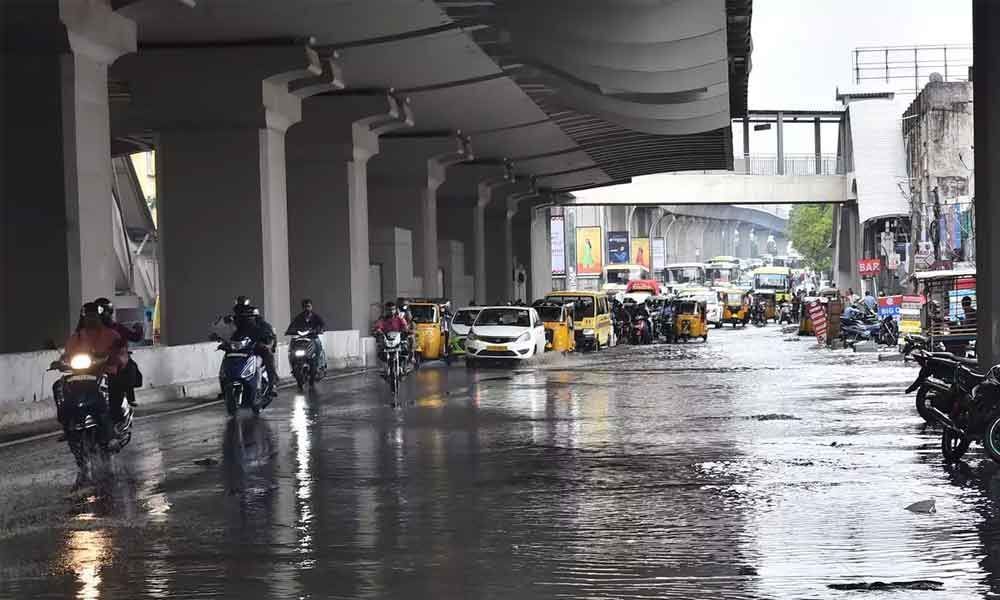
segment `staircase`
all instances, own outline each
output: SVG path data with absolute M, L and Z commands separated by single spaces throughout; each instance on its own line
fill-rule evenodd
M 113 244 L 118 268 L 116 279 L 116 304 L 122 307 L 151 307 L 155 305 L 159 289 L 157 248 L 158 241 L 156 228 L 129 156 L 112 157 L 113 180 L 112 185 L 113 200 L 112 207 Z

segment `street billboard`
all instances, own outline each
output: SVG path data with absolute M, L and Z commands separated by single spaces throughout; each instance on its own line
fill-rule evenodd
M 560 215 L 550 217 L 550 243 L 551 269 L 552 275 L 566 275 L 564 217 Z
M 629 262 L 630 255 L 629 246 L 629 235 L 627 231 L 609 231 L 607 235 L 608 263 L 612 265 L 617 264 L 625 264 Z
M 576 227 L 576 259 L 577 267 L 576 272 L 578 276 L 601 276 L 603 272 L 602 227 Z
M 666 251 L 665 238 L 653 238 L 651 241 L 651 247 L 652 269 L 654 275 L 657 273 L 661 273 L 666 266 Z
M 632 263 L 638 265 L 644 266 L 648 269 L 650 266 L 650 242 L 649 238 L 633 238 L 631 243 L 632 249 Z

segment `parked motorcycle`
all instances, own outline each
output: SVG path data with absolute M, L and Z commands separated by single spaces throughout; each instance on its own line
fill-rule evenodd
M 973 441 L 982 443 L 995 461 L 1000 462 L 1000 374 L 995 366 L 987 375 L 979 374 L 960 364 L 956 369 L 952 405 L 947 413 L 932 406 L 926 407 L 943 427 L 941 447 L 943 457 L 949 462 L 958 461 L 965 453 Z
M 121 419 L 117 424 L 112 423 L 109 402 L 110 398 L 108 376 L 104 371 L 107 359 L 82 353 L 51 363 L 49 370 L 62 372 L 61 380 L 53 388 L 58 419 L 64 428 L 66 440 L 80 471 L 79 476 L 81 480 L 91 480 L 97 464 L 106 462 L 130 442 L 133 416 L 133 411 L 126 398 L 122 398 Z
M 317 341 L 318 333 L 311 330 L 296 331 L 289 344 L 289 359 L 291 370 L 300 391 L 302 391 L 307 383 L 313 385 L 325 377 L 327 366 L 325 359 L 320 365 L 320 355 L 319 345 Z
M 270 403 L 270 389 L 272 384 L 269 380 L 261 358 L 254 353 L 253 342 L 249 337 L 221 342 L 217 349 L 225 353 L 221 364 L 219 377 L 226 409 L 230 416 L 234 416 L 240 407 L 250 408 L 256 416 Z
M 767 325 L 766 310 L 766 306 L 763 302 L 753 305 L 751 319 L 752 324 L 759 327 L 763 327 Z
M 921 369 L 916 379 L 907 389 L 905 393 L 917 392 L 915 400 L 917 413 L 929 424 L 935 425 L 940 421 L 928 408 L 932 406 L 941 412 L 946 413 L 950 410 L 954 403 L 954 394 L 958 392 L 955 386 L 955 371 L 961 365 L 971 368 L 976 366 L 976 362 L 961 358 L 948 353 L 932 353 L 925 350 L 914 350 L 911 354 L 913 359 L 920 365 Z
M 896 320 L 893 316 L 889 315 L 881 319 L 880 327 L 877 339 L 878 343 L 888 346 L 898 346 L 899 340 L 899 328 Z

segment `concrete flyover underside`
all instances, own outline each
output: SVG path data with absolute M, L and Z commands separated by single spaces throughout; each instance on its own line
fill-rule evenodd
M 230 304 L 235 293 L 250 294 L 279 329 L 289 320 L 297 296 L 314 296 L 328 309 L 335 327 L 367 332 L 374 304 L 389 291 L 437 294 L 474 288 L 493 298 L 511 295 L 510 266 L 541 264 L 528 249 L 537 204 L 553 203 L 564 193 L 667 171 L 732 168 L 731 119 L 745 115 L 751 7 L 749 0 L 682 0 L 661 4 L 613 0 L 555 1 L 300 0 L 8 0 L 5 4 L 4 63 L 4 122 L 34 124 L 8 130 L 0 207 L 7 218 L 0 230 L 0 286 L 5 314 L 0 319 L 0 351 L 34 350 L 64 338 L 83 300 L 119 293 L 109 249 L 111 157 L 155 148 L 160 274 L 159 296 L 165 343 L 172 345 L 202 341 L 206 323 Z M 38 308 L 57 317 L 44 332 L 28 329 L 17 318 Z M 10 247 L 36 251 L 52 269 L 40 278 Z M 41 146 L 54 149 L 46 155 L 22 150 Z

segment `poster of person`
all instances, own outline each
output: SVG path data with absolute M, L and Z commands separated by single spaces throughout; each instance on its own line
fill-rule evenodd
M 577 227 L 576 232 L 576 252 L 577 276 L 600 276 L 603 272 L 602 228 L 598 227 Z
M 649 238 L 632 238 L 632 264 L 640 265 L 649 269 L 650 265 L 650 243 Z
M 629 235 L 627 231 L 615 231 L 607 233 L 607 238 L 608 258 L 609 264 L 625 264 L 629 262 L 630 253 L 629 250 Z

